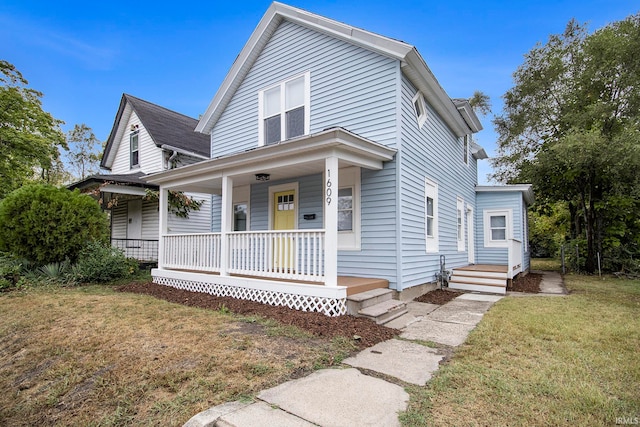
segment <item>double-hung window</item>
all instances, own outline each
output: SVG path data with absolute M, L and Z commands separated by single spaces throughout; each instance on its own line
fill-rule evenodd
M 310 98 L 309 81 L 310 72 L 282 82 L 259 93 L 259 145 L 269 145 L 309 133 L 309 103 Z
M 511 234 L 510 229 L 512 221 L 512 210 L 484 210 L 484 224 L 485 246 L 488 247 L 506 247 Z
M 439 251 L 438 220 L 438 185 L 433 181 L 425 177 L 425 228 L 426 252 L 431 253 Z
M 234 204 L 233 229 L 235 231 L 247 231 L 247 202 L 240 203 Z
M 139 137 L 138 130 L 130 134 L 130 168 L 134 168 L 139 166 Z

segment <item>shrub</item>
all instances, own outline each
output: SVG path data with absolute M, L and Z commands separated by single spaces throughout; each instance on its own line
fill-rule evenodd
M 72 262 L 76 260 L 80 251 L 91 241 L 107 241 L 109 232 L 107 217 L 101 210 L 97 202 L 89 196 L 65 189 L 42 184 L 32 184 L 15 190 L 0 202 L 0 251 L 5 251 L 18 258 L 25 258 L 40 265 L 57 262 L 62 262 L 68 259 Z
M 19 281 L 22 269 L 22 266 L 20 262 L 4 255 L 0 254 L 0 291 L 6 290 L 15 287 L 18 282 Z
M 91 242 L 80 253 L 77 261 L 73 268 L 73 272 L 76 280 L 86 283 L 91 282 L 107 282 L 116 279 L 126 277 L 134 273 L 138 267 L 137 261 L 126 257 L 122 250 L 95 242 Z

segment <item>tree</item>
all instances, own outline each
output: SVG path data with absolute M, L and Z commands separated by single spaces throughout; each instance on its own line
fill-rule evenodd
M 44 174 L 43 171 L 50 170 L 59 156 L 59 147 L 66 148 L 64 136 L 59 127 L 62 122 L 54 118 L 48 113 L 43 110 L 41 101 L 42 93 L 27 87 L 28 82 L 14 66 L 5 60 L 0 60 L 0 151 L 2 155 L 0 159 L 0 199 L 14 189 L 19 187 L 33 178 L 35 174 Z
M 482 115 L 486 115 L 491 113 L 491 104 L 490 97 L 484 93 L 480 91 L 475 91 L 472 97 L 468 100 L 470 104 L 474 111 Z
M 589 34 L 586 27 L 571 20 L 562 35 L 552 35 L 544 46 L 538 45 L 525 56 L 525 62 L 514 73 L 515 86 L 504 95 L 505 104 L 503 114 L 493 120 L 499 135 L 498 157 L 493 161 L 496 179 L 503 182 L 532 182 L 536 191 L 551 202 L 562 201 L 566 203 L 571 216 L 571 238 L 584 238 L 586 246 L 585 269 L 592 273 L 597 265 L 597 252 L 614 254 L 621 245 L 639 246 L 634 241 L 640 204 L 640 182 L 636 174 L 640 164 L 640 46 L 640 13 Z M 632 215 L 625 214 L 631 209 Z
M 63 261 L 67 259 L 74 262 L 83 248 L 90 242 L 95 241 L 106 243 L 109 235 L 108 222 L 105 214 L 94 199 L 79 192 L 44 184 L 29 184 L 12 192 L 0 202 L 0 251 L 41 264 Z
M 72 130 L 68 132 L 66 141 L 70 151 L 67 155 L 68 164 L 73 168 L 75 178 L 82 180 L 88 176 L 99 171 L 100 156 L 99 149 L 101 148 L 98 140 L 90 128 L 84 124 L 76 124 Z

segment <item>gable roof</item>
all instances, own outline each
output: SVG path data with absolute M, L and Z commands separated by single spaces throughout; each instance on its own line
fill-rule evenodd
M 110 169 L 113 163 L 117 149 L 117 144 L 121 141 L 130 114 L 134 111 L 157 147 L 179 152 L 204 159 L 208 159 L 210 155 L 210 138 L 194 130 L 198 120 L 141 99 L 128 94 L 123 94 L 115 119 L 114 124 L 106 144 L 101 163 L 101 168 Z
M 400 61 L 404 73 L 420 91 L 457 136 L 480 131 L 482 127 L 472 110 L 467 112 L 474 119 L 466 120 L 457 107 L 438 82 L 414 46 L 351 26 L 274 1 L 270 6 L 238 56 L 210 104 L 195 128 L 198 132 L 209 133 L 249 71 L 262 50 L 281 23 L 286 20 Z

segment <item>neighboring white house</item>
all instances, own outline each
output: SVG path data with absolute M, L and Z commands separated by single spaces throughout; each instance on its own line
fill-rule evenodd
M 210 160 L 154 174 L 144 180 L 160 188 L 160 247 L 158 267 L 151 272 L 155 283 L 337 315 L 347 312 L 347 296 L 382 287 L 395 291 L 404 300 L 432 288 L 443 259 L 454 272 L 450 287 L 504 293 L 507 280 L 529 268 L 525 210 L 534 198 L 530 186 L 498 187 L 477 187 L 477 160 L 487 158 L 483 149 L 475 143 L 472 135 L 483 128 L 467 101 L 449 98 L 414 46 L 289 6 L 273 2 L 247 42 L 194 130 L 210 136 Z M 176 233 L 165 208 L 169 189 L 212 194 L 212 220 L 194 233 Z
M 159 220 L 157 199 L 146 197 L 146 190 L 158 191 L 158 186 L 146 182 L 143 178 L 152 173 L 169 170 L 180 166 L 192 164 L 209 158 L 210 143 L 207 136 L 194 132 L 197 120 L 124 93 L 113 126 L 106 144 L 101 163 L 103 169 L 110 170 L 112 174 L 96 174 L 68 187 L 84 189 L 99 188 L 103 207 L 110 210 L 112 244 L 124 250 L 126 255 L 142 261 L 157 262 Z M 190 212 L 189 219 L 168 215 L 168 232 L 182 233 L 195 232 L 210 228 L 211 214 L 211 195 L 190 193 L 190 197 L 203 202 L 199 210 Z

